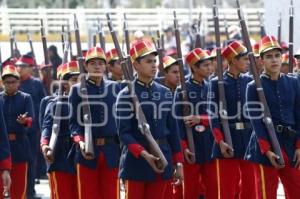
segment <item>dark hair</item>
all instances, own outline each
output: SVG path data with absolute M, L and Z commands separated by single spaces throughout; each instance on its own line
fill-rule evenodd
M 108 62 L 109 65 L 114 66 L 114 65 L 117 60 L 112 59 L 112 60 Z
M 260 54 L 261 59 L 263 59 L 264 54 L 267 52 L 271 51 L 270 49 L 269 51 L 263 52 Z M 282 55 L 282 49 L 278 48 L 275 48 L 271 50 L 278 50 Z
M 9 77 L 13 77 L 18 80 L 20 79 L 20 78 L 16 76 L 11 74 L 9 74 L 2 76 L 2 78 L 3 82 L 5 79 Z

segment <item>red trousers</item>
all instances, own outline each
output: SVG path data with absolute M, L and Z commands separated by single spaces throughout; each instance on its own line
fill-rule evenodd
M 259 169 L 257 170 L 256 175 L 260 182 L 259 187 L 260 196 L 259 199 L 276 199 L 277 195 L 277 190 L 279 181 L 279 177 L 283 185 L 286 197 L 286 198 L 291 199 L 299 199 L 300 197 L 300 170 L 296 170 L 298 169 L 292 167 L 289 163 L 288 158 L 285 152 L 283 152 L 283 156 L 285 161 L 285 168 L 278 170 L 273 167 L 266 167 L 268 166 L 259 165 Z
M 98 158 L 98 164 L 96 169 L 92 169 L 79 164 L 77 164 L 77 180 L 79 199 L 115 199 L 119 198 L 119 189 L 118 172 L 118 168 L 112 168 L 114 169 L 108 167 L 104 157 L 103 153 L 101 153 Z
M 10 198 L 13 199 L 25 199 L 27 195 L 27 179 L 28 163 L 13 163 L 11 173 L 10 172 L 12 182 L 10 190 Z M 0 179 L 0 198 L 3 198 L 3 188 L 2 179 Z
M 74 199 L 78 198 L 77 192 L 76 187 L 77 189 L 76 180 L 76 176 L 75 174 L 71 174 L 64 172 L 54 171 L 50 173 L 49 174 L 49 182 L 51 194 L 51 199 L 57 199 L 61 198 L 68 199 Z
M 125 191 L 126 189 L 125 195 L 125 199 L 167 199 L 165 196 L 166 189 L 168 185 L 169 183 L 170 185 L 170 180 L 163 180 L 160 176 L 153 182 L 146 182 L 140 181 L 126 180 L 125 183 Z
M 205 187 L 203 183 L 203 176 L 205 168 L 204 166 L 205 164 L 199 165 L 201 164 L 192 164 L 184 163 L 184 181 L 183 185 L 184 199 L 199 199 L 199 196 L 205 194 Z
M 232 199 L 236 198 L 245 199 L 253 199 L 257 198 L 257 189 L 256 187 L 257 181 L 255 177 L 255 164 L 243 160 L 235 159 L 218 159 L 214 161 L 205 165 L 205 171 L 203 177 L 204 182 L 206 189 L 205 199 Z
M 167 184 L 165 195 L 165 199 L 183 199 L 183 188 L 182 184 L 178 185 L 174 185 L 173 183 L 175 182 L 171 181 Z

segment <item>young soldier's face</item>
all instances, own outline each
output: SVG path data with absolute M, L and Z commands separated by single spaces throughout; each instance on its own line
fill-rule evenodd
M 263 69 L 263 65 L 261 61 L 260 57 L 255 57 L 256 64 L 257 68 L 258 71 L 262 71 Z
M 97 59 L 92 59 L 89 61 L 87 63 L 85 67 L 86 70 L 89 74 L 89 76 L 101 78 L 103 77 L 105 70 L 105 68 L 106 64 L 104 60 L 100 59 L 99 59 L 95 58 Z
M 27 76 L 32 74 L 33 69 L 31 68 L 33 67 L 27 66 L 17 66 L 17 70 L 19 73 L 21 77 Z
M 210 60 L 206 60 L 202 62 L 199 66 L 195 66 L 195 64 L 193 67 L 194 73 L 199 75 L 204 78 L 207 78 L 210 74 L 210 70 L 212 63 L 212 61 Z
M 110 65 L 110 72 L 114 75 L 119 76 L 123 76 L 123 73 L 120 62 L 118 59 L 117 61 L 115 61 L 113 65 Z
M 280 68 L 281 73 L 288 74 L 289 70 L 289 65 L 287 64 L 282 64 L 281 69 Z
M 297 68 L 300 69 L 300 56 L 297 56 L 296 61 L 297 59 L 296 64 L 297 62 Z
M 247 55 L 245 55 L 237 59 L 235 58 L 234 57 L 233 62 L 236 67 L 239 71 L 241 73 L 246 73 L 249 68 L 250 64 L 249 65 L 249 60 Z
M 262 57 L 262 62 L 264 66 L 265 71 L 271 73 L 276 73 L 280 72 L 280 70 L 282 63 L 282 59 L 281 57 L 282 55 L 280 51 L 276 49 L 275 49 L 264 53 Z
M 17 92 L 19 85 L 19 79 L 18 79 L 15 77 L 10 76 L 6 77 L 3 81 L 3 83 L 5 92 L 9 94 L 13 94 L 13 93 Z
M 77 83 L 78 79 L 78 76 L 80 75 L 72 75 L 69 79 L 65 81 L 63 85 L 64 87 L 65 92 L 68 93 L 69 93 L 70 89 L 72 86 L 73 85 Z
M 139 76 L 141 76 L 149 78 L 154 78 L 156 74 L 157 70 L 156 61 L 156 56 L 154 54 L 150 54 L 148 55 L 147 55 L 140 60 L 140 62 L 137 61 L 135 62 L 134 63 L 135 68 Z
M 179 65 L 175 64 L 176 65 L 172 65 L 169 69 L 167 73 L 165 73 L 165 80 L 171 84 L 175 87 L 179 85 L 180 83 L 180 74 Z

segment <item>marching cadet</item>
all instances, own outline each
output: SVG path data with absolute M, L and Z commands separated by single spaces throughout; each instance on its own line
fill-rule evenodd
M 280 72 L 287 75 L 289 72 L 289 55 L 287 54 L 282 54 L 282 63 L 281 67 Z M 296 60 L 297 59 L 293 58 L 293 69 L 296 65 Z
M 210 173 L 210 179 L 208 177 L 206 198 L 211 199 L 219 198 L 230 199 L 237 197 L 243 199 L 251 199 L 256 198 L 255 187 L 255 177 L 254 172 L 255 166 L 251 163 L 243 160 L 245 152 L 249 142 L 252 131 L 249 120 L 245 116 L 244 111 L 244 105 L 246 101 L 246 84 L 252 80 L 248 75 L 242 74 L 247 72 L 249 62 L 247 54 L 247 50 L 242 44 L 237 41 L 231 43 L 223 50 L 222 55 L 228 62 L 228 69 L 224 74 L 223 78 L 225 90 L 225 96 L 227 103 L 227 117 L 230 130 L 230 134 L 232 138 L 233 148 L 228 145 L 224 139 L 224 136 L 222 126 L 220 122 L 219 109 L 222 109 L 223 104 L 219 104 L 218 81 L 217 77 L 212 79 L 210 83 L 210 87 L 208 95 L 209 101 L 209 110 L 211 130 L 215 140 L 213 148 L 212 157 L 215 159 L 213 163 L 208 165 L 207 173 Z M 231 150 L 235 154 L 232 156 Z M 236 184 L 240 182 L 240 186 Z
M 118 81 L 119 82 L 123 80 L 123 73 L 120 62 L 116 49 L 112 49 L 106 53 L 107 64 L 108 70 L 111 74 L 111 77 L 107 79 L 114 81 Z
M 60 124 L 60 128 L 55 150 L 53 151 L 54 155 L 53 156 L 49 155 L 49 150 L 52 150 L 48 147 L 51 136 L 55 111 L 58 101 L 58 96 L 51 100 L 47 106 L 43 124 L 42 129 L 41 148 L 44 156 L 47 162 L 49 177 L 49 181 L 51 192 L 51 198 L 55 199 L 62 198 L 70 199 L 77 198 L 76 185 L 76 180 L 75 169 L 73 165 L 73 162 L 68 160 L 68 154 L 72 147 L 71 134 L 69 128 L 69 118 L 70 108 L 68 105 L 68 98 L 70 87 L 76 83 L 79 73 L 79 69 L 77 61 L 71 61 L 71 62 L 61 65 L 57 68 L 57 79 L 62 79 L 63 88 L 64 94 L 61 102 L 62 104 L 61 114 L 56 117 L 61 117 Z
M 206 163 L 211 162 L 211 154 L 213 143 L 213 137 L 210 131 L 207 110 L 207 102 L 208 84 L 206 81 L 210 74 L 210 70 L 213 58 L 200 48 L 195 48 L 186 55 L 186 62 L 190 67 L 192 75 L 186 82 L 186 89 L 188 100 L 193 108 L 192 109 L 191 115 L 185 117 L 179 120 L 179 127 L 181 135 L 183 152 L 186 161 L 184 164 L 184 181 L 183 185 L 184 195 L 184 199 L 194 199 L 203 198 L 205 194 L 205 190 L 204 185 L 205 177 L 209 177 L 210 174 L 205 172 Z M 196 164 L 191 161 L 191 152 L 188 147 L 187 142 L 187 138 L 185 124 L 192 128 L 193 137 L 194 139 Z M 182 106 L 176 106 L 177 110 L 176 115 L 183 117 L 183 107 Z M 180 99 L 182 99 L 182 91 L 180 87 L 177 88 L 175 96 Z
M 300 49 L 294 54 L 294 58 L 296 58 L 296 65 L 297 63 L 296 67 L 295 72 L 298 73 L 300 72 Z
M 80 84 L 74 85 L 71 90 L 69 101 L 72 108 L 72 112 L 70 122 L 71 133 L 75 142 L 78 146 L 76 152 L 75 158 L 77 175 L 77 179 L 79 198 L 100 199 L 98 198 L 109 199 L 114 199 L 118 197 L 119 188 L 118 179 L 118 166 L 120 154 L 115 119 L 113 116 L 113 110 L 119 85 L 115 82 L 103 79 L 106 63 L 106 59 L 105 54 L 101 48 L 97 47 L 94 47 L 88 50 L 85 61 L 85 69 L 87 72 L 88 79 L 86 81 L 86 85 L 88 96 L 88 100 L 91 113 L 92 127 L 91 126 L 94 148 L 94 158 L 85 153 L 85 147 L 83 117 L 81 109 L 82 105 L 82 95 L 80 89 Z
M 45 97 L 46 93 L 45 89 L 42 83 L 39 79 L 32 77 L 32 73 L 34 65 L 34 59 L 30 56 L 24 55 L 19 58 L 15 64 L 20 75 L 20 91 L 30 94 L 31 98 L 32 98 L 35 118 L 31 128 L 27 129 L 28 132 L 28 136 L 30 144 L 31 152 L 30 151 L 31 157 L 29 162 L 28 179 L 28 197 L 34 197 L 35 193 L 34 187 L 36 174 L 36 164 L 38 156 L 41 155 L 39 148 L 40 132 L 40 128 L 38 120 L 39 116 L 39 109 L 41 100 Z
M 173 176 L 173 165 L 175 168 L 175 183 L 180 184 L 183 178 L 182 162 L 183 158 L 181 151 L 177 122 L 172 114 L 172 106 L 173 96 L 170 90 L 163 86 L 153 81 L 156 73 L 157 73 L 156 58 L 157 53 L 152 44 L 146 41 L 141 41 L 132 46 L 130 50 L 130 55 L 134 68 L 137 72 L 137 77 L 133 83 L 133 88 L 140 103 L 142 110 L 145 114 L 146 120 L 149 125 L 151 133 L 162 151 L 168 162 L 168 166 L 163 170 L 156 166 L 156 161 L 160 160 L 149 151 L 149 145 L 139 129 L 135 114 L 131 107 L 134 107 L 131 100 L 129 92 L 127 88 L 123 89 L 118 95 L 116 120 L 118 125 L 118 131 L 121 143 L 124 146 L 122 151 L 119 175 L 121 179 L 125 180 L 126 193 L 125 194 L 127 199 L 148 199 L 153 198 L 160 199 L 164 199 L 167 186 Z M 159 114 L 157 111 L 165 110 Z
M 172 93 L 175 93 L 175 91 L 178 85 L 180 85 L 180 74 L 179 65 L 177 60 L 170 56 L 166 56 L 162 58 L 163 64 L 164 76 L 155 78 L 155 81 L 162 84 L 163 85 L 170 89 Z M 182 186 L 182 185 L 175 186 L 173 182 L 171 181 L 167 186 L 165 196 L 165 198 L 173 199 L 180 199 L 183 197 Z
M 255 43 L 252 47 L 256 63 L 258 73 L 260 74 L 262 73 L 264 68 L 263 69 L 263 65 L 260 59 L 259 48 L 260 46 L 258 45 L 260 45 L 258 41 L 257 43 Z M 250 72 L 250 69 L 249 70 Z
M 12 161 L 11 177 L 13 182 L 11 188 L 11 198 L 14 199 L 26 198 L 27 182 L 28 164 L 30 157 L 30 146 L 28 138 L 26 133 L 25 128 L 30 127 L 32 124 L 34 111 L 33 110 L 33 104 L 30 95 L 22 92 L 18 90 L 20 82 L 20 77 L 15 66 L 11 65 L 7 65 L 3 70 L 2 77 L 4 84 L 4 91 L 0 93 L 0 99 L 3 106 L 4 119 L 7 129 L 9 142 L 11 151 Z
M 276 199 L 279 177 L 284 187 L 286 198 L 293 199 L 299 198 L 300 192 L 300 138 L 299 134 L 300 128 L 300 88 L 296 78 L 280 73 L 280 68 L 282 63 L 281 54 L 281 48 L 274 36 L 266 36 L 261 40 L 260 49 L 260 55 L 264 68 L 264 72 L 260 77 L 262 85 L 270 111 L 272 119 L 283 156 L 285 165 L 280 165 L 276 162 L 277 156 L 272 150 L 268 133 L 261 116 L 262 112 L 261 106 L 259 101 L 255 83 L 253 82 L 249 83 L 247 87 L 247 106 L 249 115 L 255 134 L 251 138 L 250 144 L 246 154 L 247 159 L 255 161 L 259 163 L 259 168 L 255 174 L 260 181 L 260 190 L 262 198 L 271 199 Z
M 11 179 L 10 174 L 12 165 L 11 160 L 11 156 L 9 143 L 7 134 L 7 130 L 5 124 L 3 113 L 3 103 L 0 103 L 0 174 L 1 178 L 0 183 L 0 192 L 7 196 L 9 194 L 11 183 Z M 0 198 L 3 198 L 1 194 L 0 193 Z
M 169 56 L 165 56 L 164 58 L 163 56 L 163 61 L 164 79 L 164 83 L 163 85 L 170 89 L 173 93 L 174 93 L 177 87 L 180 83 L 180 73 L 178 61 L 173 58 Z

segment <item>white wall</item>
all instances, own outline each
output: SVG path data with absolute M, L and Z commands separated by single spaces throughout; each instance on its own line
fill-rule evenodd
M 282 41 L 285 41 L 288 45 L 289 38 L 288 33 L 289 35 L 289 0 L 264 0 L 265 16 L 265 25 L 267 33 L 273 35 L 277 37 L 277 27 L 278 23 L 279 13 L 282 12 Z M 294 11 L 295 15 L 294 20 L 294 52 L 296 52 L 300 47 L 300 0 L 294 0 Z

